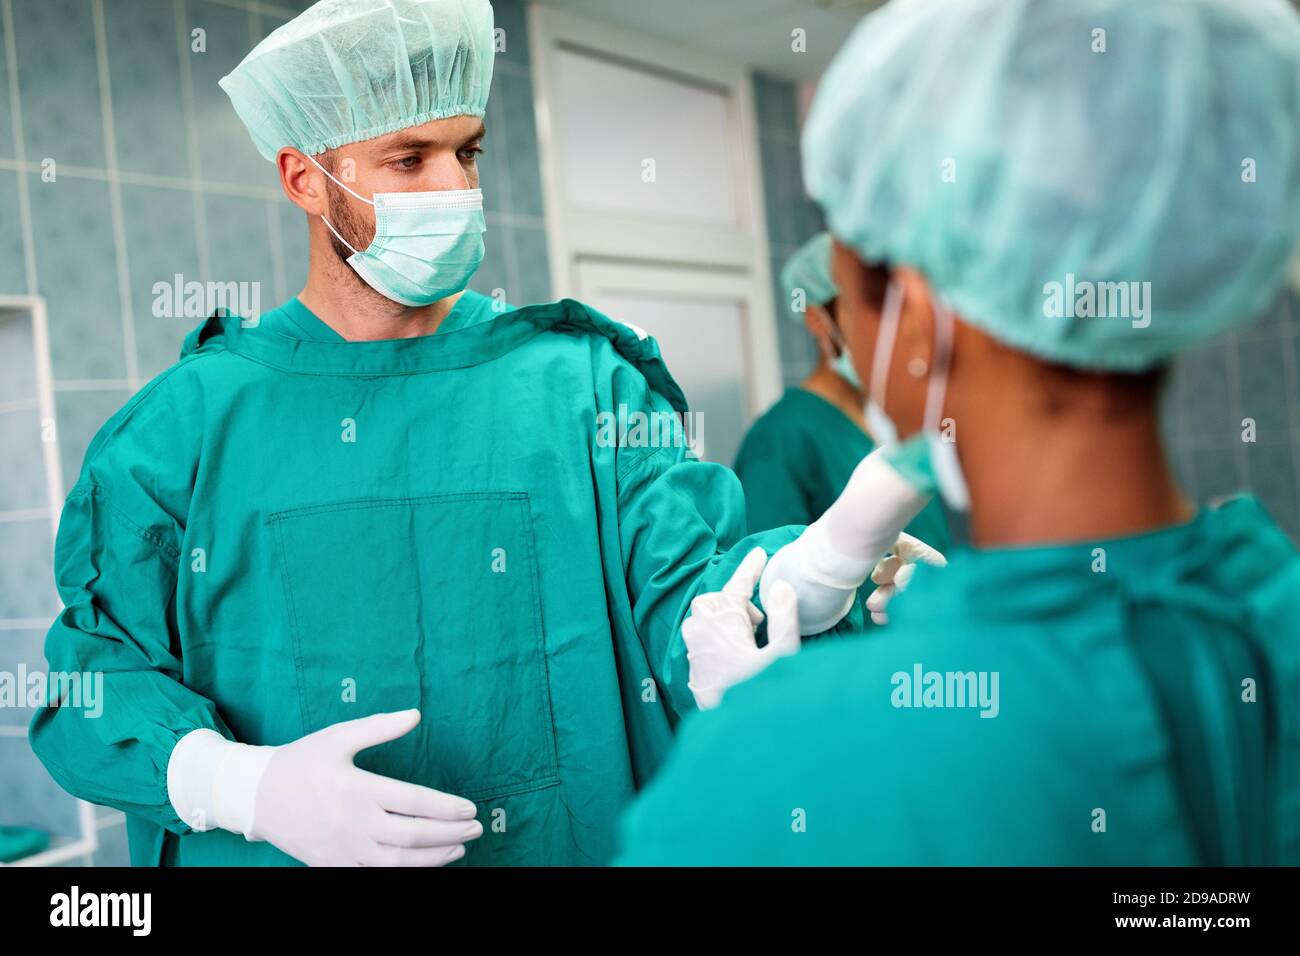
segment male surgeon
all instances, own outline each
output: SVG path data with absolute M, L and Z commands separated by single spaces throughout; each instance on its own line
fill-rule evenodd
M 607 441 L 600 417 L 621 407 L 649 414 L 685 413 L 686 403 L 651 340 L 572 301 L 504 312 L 464 289 L 483 255 L 484 220 L 476 166 L 493 63 L 493 19 L 488 0 L 323 0 L 263 40 L 222 84 L 288 197 L 307 214 L 311 261 L 302 293 L 255 321 L 215 317 L 190 334 L 179 362 L 140 391 L 96 436 L 63 512 L 55 565 L 65 607 L 46 639 L 51 669 L 104 673 L 104 715 L 94 721 L 67 707 L 41 711 L 30 729 L 34 750 L 67 791 L 126 811 L 133 864 L 354 865 L 589 864 L 609 859 L 617 813 L 663 758 L 680 715 L 696 706 L 680 629 L 693 597 L 720 590 L 754 547 L 764 557 L 797 537 L 793 528 L 744 540 L 744 498 L 732 472 L 692 458 L 682 440 L 651 447 Z M 788 620 L 797 594 L 806 627 L 834 628 L 871 568 L 808 543 L 764 590 L 768 612 Z

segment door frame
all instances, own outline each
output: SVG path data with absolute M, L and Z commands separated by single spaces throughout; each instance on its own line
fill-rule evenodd
M 748 67 L 632 33 L 535 2 L 528 5 L 529 37 L 541 166 L 542 187 L 553 297 L 581 296 L 581 277 L 589 267 L 672 268 L 672 275 L 686 280 L 685 293 L 698 296 L 709 279 L 721 288 L 744 282 L 748 312 L 746 348 L 752 374 L 747 397 L 750 413 L 755 416 L 780 396 L 782 382 L 762 178 L 752 80 Z M 718 89 L 728 102 L 731 178 L 736 188 L 737 224 L 684 223 L 612 211 L 586 211 L 568 202 L 557 144 L 565 139 L 563 119 L 556 109 L 556 52 L 581 52 L 681 81 Z

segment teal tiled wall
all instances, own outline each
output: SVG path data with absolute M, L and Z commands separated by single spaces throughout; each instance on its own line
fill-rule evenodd
M 173 363 L 193 319 L 159 319 L 152 316 L 153 284 L 181 273 L 187 280 L 260 282 L 263 309 L 301 290 L 306 278 L 307 238 L 305 215 L 281 196 L 273 165 L 260 158 L 217 82 L 265 35 L 310 5 L 309 0 L 0 0 L 0 295 L 40 295 L 47 303 L 61 461 L 66 486 L 75 481 L 86 448 L 96 431 L 139 387 Z M 497 58 L 481 172 L 487 212 L 487 256 L 471 287 L 521 304 L 549 300 L 549 279 L 527 35 L 522 0 L 495 0 L 497 25 L 504 30 L 505 49 Z M 17 758 L 27 741 L 0 735 L 0 773 L 39 806 L 45 782 L 35 760 Z M 0 667 L 7 668 L 39 646 L 41 633 L 0 629 Z M 102 811 L 100 863 L 125 863 L 120 813 Z M 20 451 L 25 436 L 0 435 L 0 465 Z M 6 466 L 0 478 L 0 496 L 19 493 L 17 473 Z M 0 583 L 20 574 L 20 568 L 0 554 Z M 192 50 L 192 32 L 202 29 L 207 51 Z M 0 619 L 32 610 L 0 608 Z M 48 160 L 53 162 L 54 181 L 44 181 Z M 17 584 L 3 593 L 22 595 Z
M 480 158 L 480 172 L 488 223 L 487 254 L 470 287 L 488 294 L 499 288 L 508 300 L 518 304 L 548 301 L 551 297 L 549 263 L 542 207 L 539 148 L 534 112 L 533 84 L 523 0 L 493 0 L 496 27 L 503 32 L 504 49 L 498 52 L 494 66 L 493 85 L 485 120 L 488 132 L 484 143 L 485 155 Z
M 1241 490 L 1252 491 L 1293 539 L 1300 543 L 1300 297 L 1290 289 L 1262 320 L 1179 357 L 1165 395 L 1164 418 L 1165 434 L 1181 484 L 1200 503 Z M 1246 421 L 1253 424 L 1253 435 L 1247 434 Z

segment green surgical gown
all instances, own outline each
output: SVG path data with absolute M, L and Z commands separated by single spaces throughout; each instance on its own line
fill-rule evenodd
M 273 847 L 224 831 L 194 832 L 176 816 L 166 794 L 166 770 L 173 744 L 198 727 L 250 744 L 282 744 L 339 721 L 416 706 L 424 717 L 411 735 L 360 754 L 359 766 L 474 799 L 486 831 L 464 858 L 470 864 L 578 864 L 606 862 L 612 854 L 617 814 L 665 756 L 678 716 L 693 708 L 679 628 L 693 595 L 720 589 L 749 548 L 783 546 L 798 528 L 744 539 L 743 494 L 731 470 L 693 459 L 682 445 L 627 442 L 601 423 L 620 410 L 666 416 L 686 407 L 653 342 L 571 300 L 497 315 L 484 297 L 469 293 L 436 335 L 400 340 L 347 343 L 295 299 L 246 329 L 238 318 L 210 319 L 189 336 L 180 362 L 142 389 L 96 436 L 64 508 L 56 548 L 56 576 L 65 608 L 47 636 L 46 655 L 53 671 L 104 673 L 103 715 L 94 720 L 71 708 L 41 710 L 31 725 L 32 746 L 56 780 L 74 795 L 124 810 L 135 864 L 285 864 L 293 861 Z
M 821 642 L 731 691 L 719 709 L 686 720 L 673 756 L 626 817 L 619 861 L 626 864 L 820 865 L 1213 865 L 1300 864 L 1300 555 L 1252 499 L 1239 498 L 1184 525 L 1134 537 L 1066 546 L 958 552 L 946 570 L 921 567 L 886 632 L 876 639 Z

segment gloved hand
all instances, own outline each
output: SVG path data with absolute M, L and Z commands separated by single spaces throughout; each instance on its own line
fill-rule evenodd
M 890 551 L 876 566 L 871 575 L 871 581 L 878 586 L 867 599 L 866 606 L 874 623 L 884 625 L 888 623 L 887 606 L 895 595 L 903 592 L 910 581 L 918 563 L 936 567 L 945 567 L 947 563 L 946 557 L 940 552 L 919 539 L 901 532 Z
M 463 857 L 465 843 L 482 835 L 474 803 L 459 797 L 365 771 L 352 763 L 357 752 L 402 737 L 419 723 L 419 711 L 409 710 L 340 722 L 280 747 L 255 747 L 230 741 L 210 729 L 193 731 L 176 744 L 168 763 L 168 795 L 179 816 L 197 830 L 213 825 L 245 835 L 249 840 L 265 840 L 296 859 L 313 866 L 440 866 Z
M 906 526 L 932 498 L 934 487 L 914 480 L 912 467 L 896 460 L 894 446 L 882 446 L 860 461 L 843 492 L 825 513 L 792 542 L 776 552 L 768 562 L 760 583 L 760 596 L 766 608 L 776 581 L 787 581 L 795 592 L 802 635 L 818 634 L 833 627 L 851 608 L 857 591 Z
M 760 547 L 748 554 L 721 591 L 699 595 L 691 602 L 691 615 L 683 622 L 682 632 L 690 668 L 688 684 L 701 710 L 716 707 L 727 689 L 753 676 L 778 657 L 798 652 L 800 646 L 797 607 L 793 590 L 784 582 L 777 582 L 768 600 L 768 643 L 760 649 L 755 641 L 755 630 L 764 615 L 751 603 L 755 586 L 767 562 L 766 552 Z

